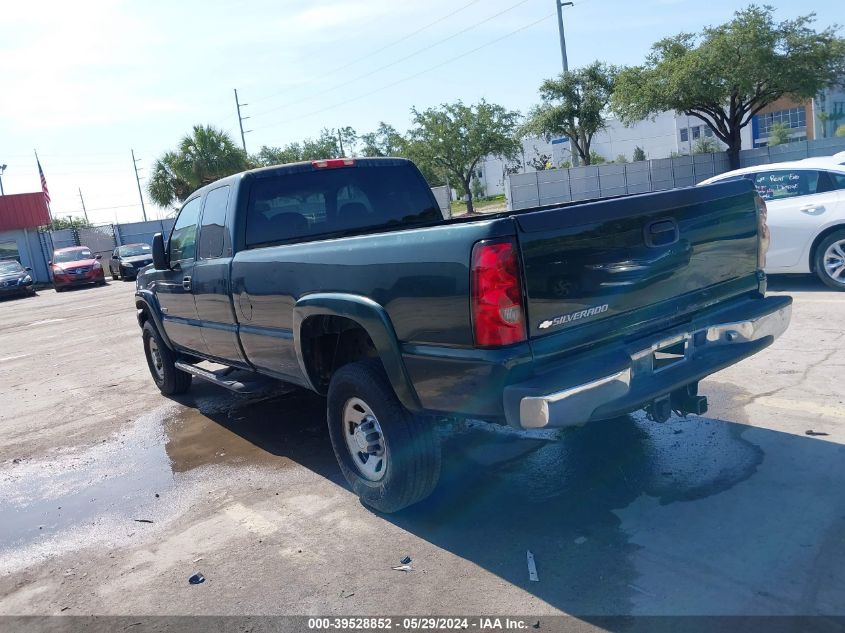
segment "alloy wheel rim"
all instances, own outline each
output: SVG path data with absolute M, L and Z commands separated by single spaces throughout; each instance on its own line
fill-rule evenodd
M 823 266 L 826 274 L 834 281 L 841 284 L 845 284 L 845 240 L 841 240 L 830 244 L 825 252 L 823 259 Z
M 155 340 L 151 337 L 148 343 L 148 347 L 153 369 L 156 375 L 159 379 L 163 379 L 164 376 L 163 363 L 160 350 Z
M 361 398 L 351 398 L 344 404 L 342 420 L 342 429 L 346 445 L 355 466 L 361 476 L 370 481 L 378 482 L 384 477 L 387 467 L 388 453 L 382 430 L 377 418 L 370 407 Z

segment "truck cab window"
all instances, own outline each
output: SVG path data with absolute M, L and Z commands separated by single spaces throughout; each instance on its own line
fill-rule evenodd
M 246 242 L 248 247 L 325 235 L 341 235 L 345 233 L 385 227 L 406 227 L 442 221 L 443 216 L 428 186 L 413 167 L 404 164 L 327 170 L 269 175 L 255 181 L 251 189 L 246 218 Z
M 200 232 L 199 259 L 206 259 L 218 258 L 231 255 L 231 246 L 225 226 L 230 187 L 227 185 L 213 190 L 206 195 L 203 211 Z
M 182 208 L 172 231 L 169 243 L 169 256 L 171 263 L 183 260 L 190 260 L 195 258 L 196 248 L 197 225 L 201 204 L 201 198 L 197 197 L 187 202 Z

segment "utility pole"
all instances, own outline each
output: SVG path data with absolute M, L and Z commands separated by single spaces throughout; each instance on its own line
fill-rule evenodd
M 89 220 L 87 215 L 87 211 L 85 206 L 84 199 L 82 195 L 81 188 L 78 188 L 80 200 L 82 205 L 84 215 L 86 223 L 87 224 L 89 224 Z
M 338 128 L 338 136 L 340 152 L 341 157 L 345 157 L 345 152 L 344 152 L 342 135 L 341 130 L 342 129 Z
M 137 186 L 141 203 L 142 209 L 143 218 L 146 223 L 147 217 L 145 207 L 138 171 L 137 163 L 141 159 L 135 159 L 134 153 L 134 149 L 132 149 L 131 152 L 133 163 L 133 167 L 135 171 L 136 181 Z
M 2 182 L 2 176 L 7 166 L 6 164 L 2 164 L 1 166 L 0 164 L 0 196 L 5 195 L 4 192 Z
M 568 63 L 565 39 L 563 20 L 563 13 L 562 8 L 565 6 L 573 6 L 574 2 L 563 2 L 560 0 L 555 0 L 556 4 L 558 19 L 559 31 L 559 35 L 561 50 L 563 72 L 568 72 Z
M 245 152 L 247 151 L 245 141 L 245 134 L 251 132 L 251 130 L 243 130 L 243 121 L 251 117 L 245 117 L 241 115 L 241 107 L 247 106 L 247 103 L 240 103 L 239 101 L 237 89 L 234 89 L 234 94 L 236 103 L 237 113 L 242 141 L 243 148 Z

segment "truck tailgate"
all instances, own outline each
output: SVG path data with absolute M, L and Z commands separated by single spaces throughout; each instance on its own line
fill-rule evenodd
M 516 218 L 526 288 L 529 337 L 536 338 L 594 323 L 630 313 L 633 322 L 649 307 L 660 303 L 672 306 L 666 318 L 675 318 L 736 294 L 741 286 L 725 282 L 756 274 L 758 254 L 757 213 L 752 185 L 744 180 L 594 202 L 527 213 Z M 619 317 L 612 320 L 614 329 L 621 325 Z M 684 298 L 673 304 L 673 299 Z

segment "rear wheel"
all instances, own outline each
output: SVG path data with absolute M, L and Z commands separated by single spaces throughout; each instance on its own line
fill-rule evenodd
M 331 379 L 328 396 L 328 425 L 333 448 L 342 471 L 353 490 L 366 504 L 377 510 L 387 513 L 396 512 L 429 496 L 436 486 L 440 472 L 440 445 L 432 421 L 411 413 L 402 406 L 395 394 L 380 363 L 374 360 L 367 360 L 349 364 L 338 370 Z
M 815 270 L 821 281 L 831 288 L 841 291 L 845 291 L 845 230 L 840 230 L 832 233 L 821 242 L 816 250 Z
M 191 385 L 192 376 L 180 370 L 175 367 L 176 356 L 167 346 L 152 323 L 148 320 L 143 327 L 143 337 L 144 351 L 151 374 L 160 391 L 165 395 L 178 395 L 188 390 Z
M 399 401 L 378 360 L 365 360 L 340 367 L 329 384 L 328 407 L 329 434 L 340 468 L 353 490 L 364 503 L 381 512 L 395 512 L 426 498 L 434 489 L 440 476 L 440 445 L 432 420 L 410 413 Z

